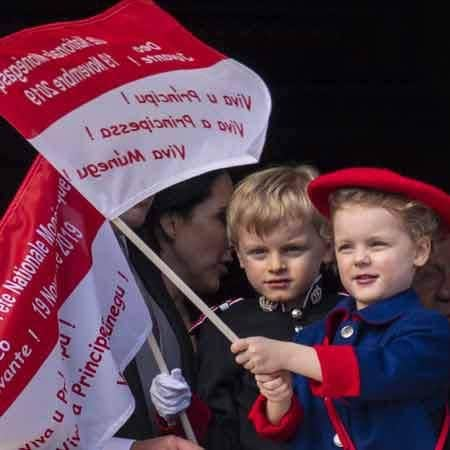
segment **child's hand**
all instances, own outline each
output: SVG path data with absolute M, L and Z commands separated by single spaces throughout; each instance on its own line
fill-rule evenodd
M 255 375 L 255 379 L 261 394 L 271 402 L 276 403 L 283 403 L 291 400 L 293 394 L 292 377 L 290 372 L 286 371 L 281 371 L 281 372 L 270 374 L 265 374 Z
M 251 338 L 240 339 L 233 343 L 230 350 L 237 355 L 235 359 L 237 363 L 241 365 L 248 370 L 255 374 L 270 374 L 285 369 L 285 363 L 283 355 L 283 350 L 286 343 L 281 341 L 274 340 L 262 337 L 249 337 Z

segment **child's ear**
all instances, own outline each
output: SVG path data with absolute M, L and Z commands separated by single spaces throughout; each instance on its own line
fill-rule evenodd
M 414 261 L 414 267 L 420 267 L 424 266 L 427 262 L 430 256 L 431 252 L 431 239 L 429 236 L 425 236 L 418 239 L 416 243 L 416 255 Z

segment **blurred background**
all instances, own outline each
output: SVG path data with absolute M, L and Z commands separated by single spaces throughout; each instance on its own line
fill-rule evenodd
M 450 138 L 449 40 L 445 14 L 432 3 L 398 0 L 394 2 L 300 1 L 228 0 L 160 0 L 156 2 L 204 42 L 247 65 L 264 79 L 272 93 L 273 109 L 267 142 L 261 164 L 285 162 L 310 162 L 323 171 L 351 165 L 369 165 L 386 166 L 433 183 L 450 192 L 447 160 Z M 54 21 L 87 17 L 115 4 L 116 0 L 81 0 L 73 1 L 41 0 L 37 2 L 17 0 L 2 5 L 0 35 L 5 35 L 24 27 Z M 36 153 L 6 123 L 0 122 L 1 214 L 12 197 Z M 257 167 L 250 166 L 234 171 L 236 180 Z

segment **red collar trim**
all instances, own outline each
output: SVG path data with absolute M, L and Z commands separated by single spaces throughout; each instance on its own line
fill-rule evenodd
M 218 310 L 222 311 L 226 311 L 228 309 L 234 304 L 244 300 L 244 298 L 240 297 L 241 298 L 230 299 L 220 304 L 210 307 L 210 309 L 214 312 Z M 203 323 L 207 320 L 207 318 L 203 313 L 192 325 L 188 332 L 191 334 Z

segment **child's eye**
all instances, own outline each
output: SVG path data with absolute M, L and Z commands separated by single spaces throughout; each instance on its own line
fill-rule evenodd
M 380 248 L 384 248 L 387 244 L 386 242 L 382 241 L 373 241 L 370 245 L 371 247 Z
M 247 251 L 247 253 L 249 256 L 258 257 L 262 257 L 266 254 L 266 250 L 262 248 L 254 248 L 256 249 L 251 249 Z
M 349 244 L 341 244 L 336 247 L 337 252 L 346 253 L 344 252 L 349 252 L 352 248 L 353 247 Z

